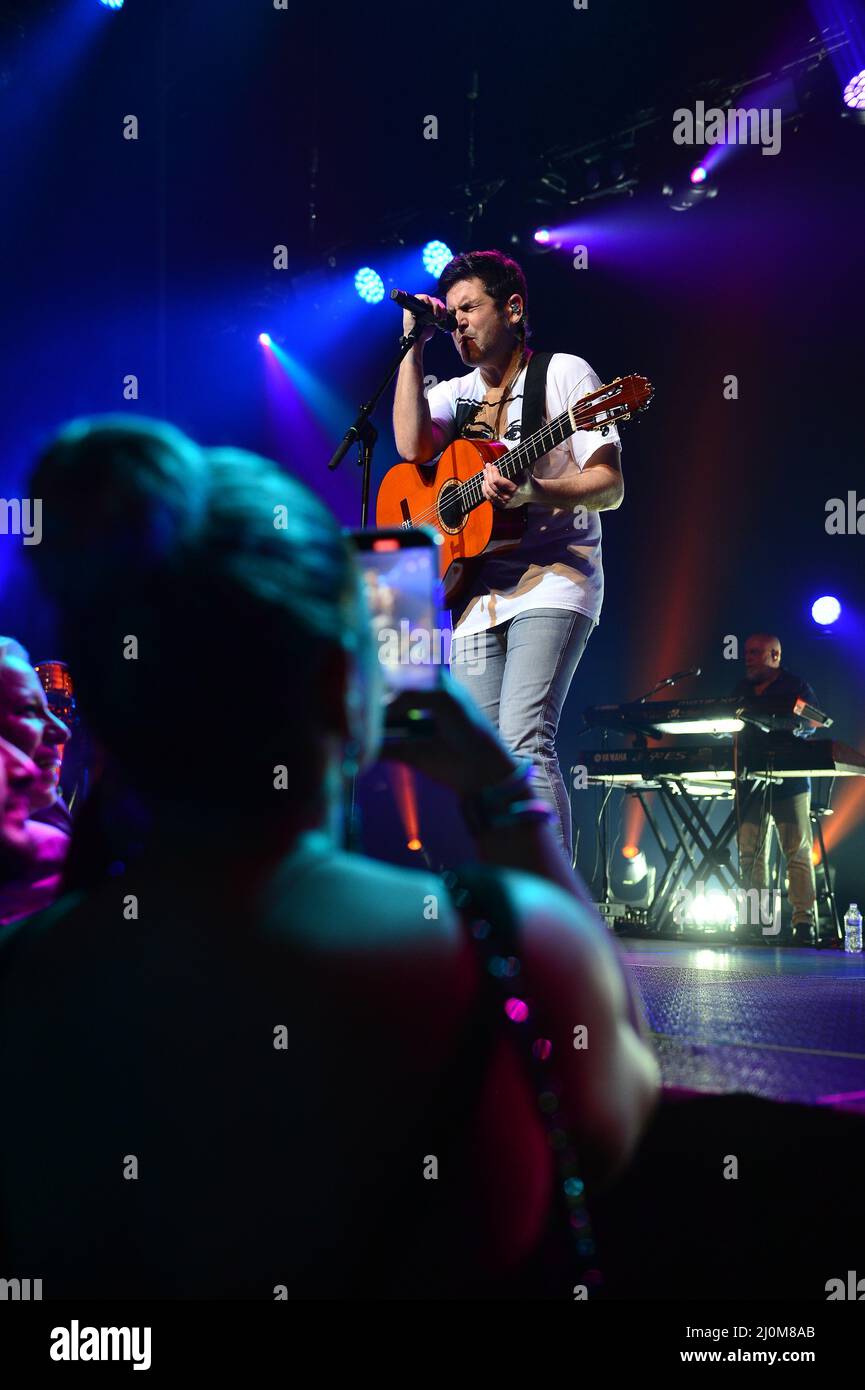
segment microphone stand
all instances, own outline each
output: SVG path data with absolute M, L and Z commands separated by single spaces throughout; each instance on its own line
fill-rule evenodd
M 373 453 L 378 434 L 370 418 L 385 390 L 397 372 L 403 360 L 414 345 L 429 321 L 416 319 L 413 328 L 399 340 L 399 346 L 397 354 L 388 367 L 386 374 L 369 400 L 362 405 L 354 422 L 346 432 L 341 442 L 328 463 L 328 469 L 333 471 L 339 466 L 352 444 L 358 443 L 358 466 L 362 467 L 361 527 L 366 528 L 368 521 L 370 476 Z
M 689 671 L 670 677 L 664 678 L 643 695 L 639 697 L 634 703 L 644 703 L 654 694 L 664 688 L 670 687 L 688 676 L 700 673 Z
M 370 481 L 373 455 L 378 433 L 370 418 L 385 390 L 397 372 L 402 362 L 416 342 L 432 317 L 431 313 L 429 319 L 416 317 L 413 328 L 400 338 L 397 354 L 390 364 L 384 377 L 368 401 L 362 404 L 354 422 L 347 431 L 328 464 L 328 470 L 335 471 L 353 444 L 358 444 L 358 466 L 362 468 L 360 525 L 363 530 L 368 527 Z M 346 817 L 344 831 L 345 849 L 350 850 L 357 848 L 359 841 L 357 822 L 357 774 L 355 770 L 346 789 Z

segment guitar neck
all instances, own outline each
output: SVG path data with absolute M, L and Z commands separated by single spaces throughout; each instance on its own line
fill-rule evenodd
M 502 475 L 512 481 L 517 481 L 523 471 L 578 431 L 603 429 L 607 424 L 628 420 L 635 412 L 643 409 L 652 399 L 653 387 L 645 378 L 638 376 L 620 377 L 588 394 L 513 448 L 495 459 L 496 466 Z M 469 478 L 460 488 L 460 503 L 464 514 L 484 502 L 481 487 L 484 475 L 482 471 Z

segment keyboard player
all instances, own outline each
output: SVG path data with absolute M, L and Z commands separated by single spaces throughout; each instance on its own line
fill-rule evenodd
M 803 776 L 756 788 L 740 816 L 738 837 L 740 875 L 744 889 L 768 887 L 768 865 L 772 826 L 774 822 L 787 871 L 789 900 L 792 914 L 793 939 L 796 944 L 816 942 L 816 888 L 812 855 L 811 800 L 810 779 Z M 745 677 L 733 692 L 736 697 L 745 697 L 757 710 L 762 703 L 767 708 L 789 697 L 790 706 L 800 697 L 813 707 L 817 700 L 811 685 L 781 665 L 781 643 L 776 635 L 756 632 L 747 638 L 744 648 Z M 770 747 L 778 748 L 780 734 L 768 735 L 748 724 L 739 735 L 739 759 L 754 770 L 759 767 L 762 753 Z M 814 726 L 802 732 L 812 734 Z

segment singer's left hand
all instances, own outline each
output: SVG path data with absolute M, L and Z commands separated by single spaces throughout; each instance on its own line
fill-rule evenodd
M 514 481 L 504 477 L 494 463 L 484 462 L 484 474 L 481 486 L 482 495 L 496 507 L 506 508 L 512 505 L 523 505 L 520 503 L 514 503 L 514 496 L 518 490 L 518 484 Z

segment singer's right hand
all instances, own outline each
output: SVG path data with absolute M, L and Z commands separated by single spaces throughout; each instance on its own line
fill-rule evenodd
M 436 319 L 442 318 L 447 312 L 445 304 L 439 299 L 420 292 L 414 297 L 430 305 L 433 309 Z M 415 327 L 415 319 L 410 310 L 403 310 L 403 332 L 404 336 Z M 423 345 L 432 338 L 436 330 L 432 324 L 428 324 L 423 329 L 417 340 L 418 345 Z

